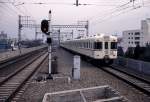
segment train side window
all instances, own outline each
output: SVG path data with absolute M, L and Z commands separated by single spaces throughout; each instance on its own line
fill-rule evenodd
M 86 42 L 86 48 L 88 48 L 88 42 Z
M 91 44 L 91 48 L 93 49 L 94 48 L 93 45 L 93 41 Z
M 117 49 L 117 42 L 111 42 L 111 49 Z
M 105 49 L 108 49 L 108 42 L 105 42 Z
M 90 50 L 92 47 L 91 46 L 91 42 L 89 43 L 90 45 Z
M 97 42 L 97 45 L 98 49 L 102 49 L 102 42 Z
M 88 42 L 88 48 L 90 48 L 90 42 Z
M 94 49 L 102 49 L 102 42 L 94 42 Z
M 89 42 L 89 47 L 91 50 L 91 42 Z

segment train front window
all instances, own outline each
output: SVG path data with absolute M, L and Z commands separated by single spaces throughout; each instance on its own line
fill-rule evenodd
M 102 42 L 95 42 L 94 45 L 94 49 L 102 49 Z
M 117 49 L 117 42 L 111 42 L 111 49 Z
M 105 49 L 108 49 L 108 42 L 105 42 Z

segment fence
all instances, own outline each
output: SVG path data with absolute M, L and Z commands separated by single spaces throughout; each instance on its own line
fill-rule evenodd
M 120 65 L 124 67 L 129 68 L 142 73 L 145 74 L 150 75 L 150 62 L 146 62 L 138 60 L 127 58 L 122 57 L 118 57 L 114 62 L 115 64 Z

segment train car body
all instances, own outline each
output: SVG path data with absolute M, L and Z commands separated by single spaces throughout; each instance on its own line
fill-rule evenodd
M 113 60 L 117 58 L 117 37 L 108 35 L 100 34 L 99 34 L 92 36 L 78 39 L 70 40 L 61 42 L 61 47 L 84 56 L 88 57 L 97 63 L 99 63 L 103 64 L 108 65 L 112 64 Z

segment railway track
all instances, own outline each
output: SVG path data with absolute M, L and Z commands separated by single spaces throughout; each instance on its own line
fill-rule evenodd
M 47 56 L 47 52 L 45 55 L 45 52 L 43 52 L 36 57 L 31 60 L 20 68 L 14 72 L 10 75 L 5 78 L 5 79 L 0 82 L 0 102 L 10 102 L 16 94 L 25 84 L 30 78 L 34 73 L 40 66 L 46 58 Z
M 32 55 L 34 55 L 39 52 L 45 49 L 46 48 L 41 48 L 43 49 L 34 50 L 36 51 L 31 51 L 31 52 L 20 55 L 7 59 L 0 62 L 0 69 L 2 69 L 12 65 L 21 61 L 31 56 Z
M 139 90 L 141 92 L 142 92 L 147 95 L 150 96 L 150 81 L 138 76 L 139 75 L 135 75 L 131 73 L 125 72 L 127 71 L 119 70 L 119 69 L 112 66 L 108 67 L 104 67 L 100 69 L 105 70 L 103 71 L 107 72 L 112 75 L 122 80 L 128 84 Z

